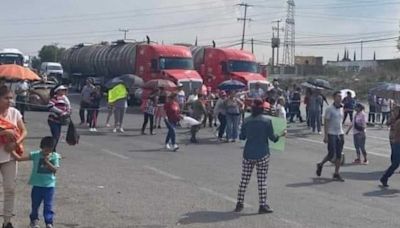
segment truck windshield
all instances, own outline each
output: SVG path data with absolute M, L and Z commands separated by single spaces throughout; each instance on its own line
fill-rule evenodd
M 232 60 L 234 61 L 229 61 L 229 71 L 232 72 L 243 72 L 258 73 L 258 64 L 254 62 L 246 61 L 242 61 Z
M 181 81 L 183 80 L 179 81 L 183 86 L 183 90 L 185 91 L 185 95 L 188 96 L 198 90 L 202 86 L 202 82 L 200 81 Z
M 192 70 L 193 68 L 193 60 L 190 58 L 160 58 L 160 68 L 161 70 L 168 69 L 179 69 Z
M 9 53 L 1 53 L 0 56 L 0 64 L 15 64 L 20 65 L 22 66 L 24 62 L 24 58 L 23 56 L 19 54 Z
M 53 65 L 54 66 L 47 66 L 47 69 L 50 70 L 62 70 L 61 66 L 57 66 Z

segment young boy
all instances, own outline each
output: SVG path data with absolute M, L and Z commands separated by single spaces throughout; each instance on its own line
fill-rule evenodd
M 30 177 L 29 184 L 32 185 L 31 199 L 32 203 L 32 211 L 30 215 L 30 228 L 39 228 L 39 219 L 38 210 L 43 200 L 44 206 L 44 219 L 46 224 L 46 228 L 53 228 L 53 217 L 54 213 L 52 209 L 53 207 L 53 199 L 55 191 L 56 179 L 55 173 L 56 173 L 59 166 L 60 155 L 53 151 L 55 142 L 51 136 L 43 137 L 40 144 L 41 150 L 31 152 L 20 156 L 14 152 L 11 152 L 17 161 L 26 161 L 31 160 L 33 161 L 32 172 Z

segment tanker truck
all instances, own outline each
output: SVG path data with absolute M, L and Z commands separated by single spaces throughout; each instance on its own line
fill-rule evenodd
M 177 83 L 181 83 L 186 91 L 188 92 L 201 87 L 203 82 L 202 78 L 193 67 L 193 60 L 189 48 L 183 46 L 173 45 L 164 45 L 153 43 L 148 38 L 148 42 L 127 42 L 123 40 L 117 41 L 110 44 L 104 43 L 92 45 L 88 45 L 80 44 L 66 50 L 61 59 L 61 63 L 73 86 L 76 86 L 78 90 L 82 89 L 87 78 L 93 78 L 96 84 L 103 84 L 114 77 L 126 74 L 132 74 L 137 75 L 142 78 L 145 82 L 154 79 L 167 79 Z M 130 91 L 132 95 L 136 91 Z
M 264 91 L 268 90 L 269 83 L 267 80 L 267 75 L 262 75 L 259 71 L 259 65 L 256 61 L 255 56 L 251 53 L 246 51 L 228 48 L 216 48 L 214 43 L 214 46 L 192 46 L 190 47 L 193 57 L 195 70 L 196 69 L 202 77 L 206 86 L 215 90 L 220 83 L 226 80 L 230 80 L 231 79 L 240 81 L 246 85 L 247 85 L 248 91 L 254 89 L 257 83 Z

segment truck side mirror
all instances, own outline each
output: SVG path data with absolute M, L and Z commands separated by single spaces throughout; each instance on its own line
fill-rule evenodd
M 206 73 L 206 69 L 205 64 L 201 64 L 200 69 L 200 73 L 201 75 L 205 75 Z

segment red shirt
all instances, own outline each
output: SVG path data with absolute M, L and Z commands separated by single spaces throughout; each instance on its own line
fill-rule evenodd
M 176 123 L 180 121 L 181 117 L 180 116 L 180 109 L 179 104 L 175 101 L 171 101 L 173 102 L 168 102 L 164 104 L 164 108 L 169 122 L 170 121 L 172 123 Z

